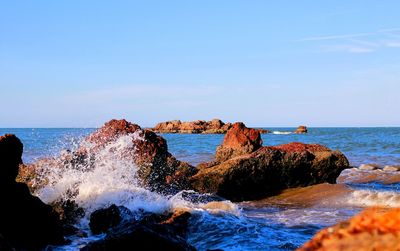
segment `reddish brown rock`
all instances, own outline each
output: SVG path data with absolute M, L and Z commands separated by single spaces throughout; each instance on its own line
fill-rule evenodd
M 308 130 L 306 126 L 299 126 L 295 131 L 296 134 L 304 134 L 308 132 Z
M 261 136 L 259 131 L 255 129 L 250 129 L 246 127 L 243 123 L 239 122 L 233 124 L 232 128 L 226 134 L 222 145 L 217 148 L 216 153 L 216 161 L 221 162 L 234 157 L 253 152 L 258 149 L 262 146 L 262 141 Z
M 395 250 L 400 250 L 400 209 L 391 209 L 389 210 L 373 208 L 374 209 L 368 209 L 347 221 L 338 224 L 320 231 L 309 241 L 302 246 L 298 251 L 351 251 L 355 250 L 364 251 Z
M 333 151 L 324 146 L 313 144 L 292 143 L 284 145 L 271 147 L 263 147 L 252 153 L 234 157 L 222 162 L 215 162 L 199 165 L 199 172 L 191 178 L 192 186 L 198 191 L 205 193 L 214 193 L 233 201 L 237 201 L 258 199 L 272 195 L 284 189 L 289 188 L 307 186 L 324 182 L 335 183 L 338 176 L 344 168 L 349 168 L 349 163 L 346 157 L 338 151 Z
M 138 125 L 134 124 L 122 119 L 123 120 L 111 120 L 104 125 L 85 139 L 77 151 L 71 152 L 67 151 L 58 158 L 54 159 L 44 159 L 27 166 L 23 166 L 21 174 L 18 179 L 29 184 L 32 190 L 38 189 L 47 183 L 46 172 L 50 168 L 68 168 L 84 170 L 89 170 L 94 168 L 94 160 L 100 151 L 114 143 L 122 136 L 126 136 L 133 143 L 127 147 L 120 153 L 120 157 L 131 160 L 139 167 L 138 172 L 138 177 L 143 185 L 156 190 L 169 188 L 186 189 L 188 184 L 186 177 L 194 174 L 197 170 L 187 163 L 179 161 L 168 152 L 168 148 L 166 140 L 152 131 L 143 129 Z
M 218 119 L 214 119 L 210 121 L 199 120 L 188 122 L 181 122 L 180 120 L 176 120 L 158 123 L 152 130 L 158 133 L 186 133 L 197 134 L 201 133 L 208 134 L 222 134 L 227 132 L 231 127 L 231 123 L 225 123 Z

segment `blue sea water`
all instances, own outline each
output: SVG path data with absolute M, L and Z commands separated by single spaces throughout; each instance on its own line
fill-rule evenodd
M 385 184 L 381 182 L 371 181 L 354 184 L 345 180 L 341 183 L 331 187 L 317 186 L 308 190 L 298 190 L 301 203 L 289 193 L 255 202 L 235 203 L 240 213 L 222 213 L 212 214 L 203 212 L 195 214 L 190 225 L 188 240 L 193 245 L 200 250 L 214 249 L 233 250 L 293 250 L 309 239 L 320 229 L 334 224 L 350 217 L 366 207 L 371 205 L 400 206 L 400 183 Z M 296 128 L 267 128 L 275 133 L 262 135 L 264 145 L 277 145 L 295 141 L 299 142 L 323 144 L 330 148 L 342 151 L 348 158 L 353 166 L 368 163 L 373 163 L 381 166 L 390 165 L 400 165 L 400 128 L 309 128 L 309 134 L 284 134 L 292 131 Z M 61 150 L 75 148 L 83 138 L 95 130 L 91 128 L 73 129 L 64 128 L 56 129 L 36 129 L 2 128 L 0 134 L 14 133 L 24 142 L 24 152 L 23 159 L 25 163 L 31 163 L 40 158 L 59 155 Z M 179 159 L 195 165 L 201 162 L 212 160 L 216 147 L 223 141 L 224 135 L 212 134 L 162 134 L 168 143 L 169 151 Z M 310 194 L 319 196 L 317 202 L 308 198 Z M 325 196 L 327 190 L 335 191 L 332 196 Z M 72 246 L 61 250 L 76 250 Z M 364 173 L 355 171 L 357 175 Z
M 400 127 L 376 128 L 352 128 L 309 128 L 309 134 L 278 134 L 281 132 L 292 132 L 296 128 L 265 128 L 277 133 L 277 134 L 262 134 L 263 145 L 277 145 L 292 142 L 316 143 L 328 146 L 329 148 L 342 151 L 348 158 L 353 166 L 357 166 L 364 163 L 373 163 L 381 165 L 392 165 L 400 163 Z M 0 134 L 13 133 L 20 137 L 24 144 L 24 161 L 29 163 L 39 158 L 57 155 L 63 149 L 71 148 L 78 143 L 80 139 L 94 131 L 94 128 L 52 128 L 48 129 L 38 128 L 0 128 Z M 222 143 L 224 135 L 218 134 L 165 134 L 161 135 L 167 140 L 170 152 L 179 159 L 183 160 L 195 165 L 201 162 L 212 159 L 217 146 Z

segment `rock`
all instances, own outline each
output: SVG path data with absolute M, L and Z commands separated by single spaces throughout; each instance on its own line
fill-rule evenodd
M 193 187 L 198 191 L 204 193 L 213 193 L 233 201 L 253 200 L 272 195 L 286 188 L 301 187 L 325 182 L 334 183 L 342 170 L 349 168 L 349 163 L 346 157 L 340 151 L 333 151 L 323 146 L 315 144 L 291 143 L 279 146 L 263 147 L 252 153 L 239 156 L 227 160 L 220 163 L 216 162 L 200 165 L 198 173 L 190 178 Z
M 101 240 L 90 243 L 85 247 L 81 249 L 86 251 L 109 250 L 123 250 L 127 247 L 140 247 L 146 250 L 195 250 L 195 248 L 187 244 L 185 237 L 188 221 L 191 215 L 188 211 L 179 210 L 167 215 L 148 214 L 144 216 L 142 220 L 138 221 L 128 222 L 120 224 L 109 230 L 105 238 Z
M 373 164 L 363 164 L 359 166 L 359 169 L 364 170 L 373 170 L 380 169 L 379 165 Z
M 114 204 L 109 207 L 109 208 L 97 210 L 90 215 L 90 221 L 89 226 L 93 234 L 98 234 L 107 232 L 110 228 L 117 226 L 122 220 L 121 212 L 119 208 Z
M 47 159 L 41 160 L 31 165 L 24 166 L 21 174 L 18 179 L 28 183 L 33 191 L 44 186 L 48 182 L 45 175 L 46 171 L 52 168 L 87 170 L 94 169 L 95 161 L 100 152 L 116 142 L 120 137 L 124 136 L 128 137 L 128 144 L 122 149 L 113 149 L 120 146 L 118 145 L 108 151 L 121 151 L 119 158 L 130 161 L 134 164 L 138 166 L 137 174 L 142 186 L 148 187 L 153 190 L 184 189 L 191 189 L 185 186 L 189 182 L 181 183 L 182 177 L 194 174 L 197 170 L 186 162 L 182 162 L 173 157 L 168 151 L 166 140 L 152 131 L 143 129 L 138 125 L 134 124 L 122 119 L 123 120 L 112 120 L 87 137 L 81 144 L 79 148 L 75 152 L 67 151 L 57 159 Z M 75 192 L 71 191 L 72 195 Z
M 298 251 L 333 251 L 337 250 L 346 251 L 358 250 L 362 251 L 377 250 L 400 250 L 400 209 L 378 209 L 368 209 L 347 221 L 338 224 L 332 227 L 327 228 L 320 231 L 309 241 L 302 246 Z
M 299 126 L 295 131 L 296 134 L 304 134 L 308 132 L 308 130 L 306 126 Z
M 85 214 L 85 213 L 84 209 L 78 206 L 75 201 L 67 199 L 68 200 L 59 200 L 52 203 L 51 204 L 55 212 L 59 214 L 60 219 L 64 226 L 68 225 L 72 225 L 77 223 L 78 219 L 82 218 Z
M 217 148 L 216 153 L 216 161 L 221 162 L 240 155 L 251 153 L 258 149 L 262 146 L 262 141 L 261 136 L 259 131 L 255 129 L 250 129 L 246 127 L 243 123 L 239 122 L 233 124 L 232 128 L 226 134 L 222 145 Z
M 23 183 L 15 182 L 19 171 L 19 164 L 22 164 L 22 156 L 23 146 L 20 140 L 14 135 L 7 134 L 0 137 L 0 196 L 1 200 L 0 215 L 0 235 L 9 245 L 18 250 L 23 249 L 34 250 L 43 248 L 50 244 L 60 244 L 64 243 L 63 231 L 61 223 L 58 216 L 49 205 L 44 204 L 39 198 L 31 195 L 27 185 Z
M 400 165 L 386 165 L 383 169 L 383 171 L 387 171 L 394 172 L 400 171 Z

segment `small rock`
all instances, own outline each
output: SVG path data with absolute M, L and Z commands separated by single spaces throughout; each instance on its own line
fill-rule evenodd
M 295 131 L 296 134 L 304 134 L 308 132 L 308 130 L 306 126 L 299 126 Z
M 400 169 L 400 165 L 386 165 L 383 169 L 383 171 L 399 171 Z
M 114 204 L 109 207 L 105 209 L 100 209 L 93 212 L 90 216 L 90 221 L 89 225 L 91 230 L 93 234 L 98 234 L 107 232 L 109 229 L 116 226 L 120 223 L 122 219 L 120 209 Z
M 375 164 L 374 164 L 363 164 L 359 166 L 359 169 L 364 170 L 376 170 L 381 168 L 377 165 Z

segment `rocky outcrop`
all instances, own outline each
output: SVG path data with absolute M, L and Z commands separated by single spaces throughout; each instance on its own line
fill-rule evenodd
M 81 249 L 86 251 L 99 250 L 123 250 L 127 247 L 140 247 L 146 250 L 195 250 L 195 248 L 189 245 L 186 241 L 186 234 L 188 222 L 191 215 L 188 211 L 180 210 L 167 214 L 160 214 L 162 215 L 147 213 L 139 220 L 135 220 L 134 217 L 121 221 L 122 217 L 121 212 L 124 208 L 113 205 L 106 209 L 102 209 L 94 212 L 91 216 L 90 226 L 93 232 L 92 226 L 101 226 L 101 230 L 96 233 L 104 232 L 108 233 L 104 239 L 90 243 L 85 247 Z
M 124 149 L 121 152 L 119 158 L 132 161 L 138 168 L 137 174 L 142 185 L 154 190 L 162 190 L 171 188 L 182 189 L 187 188 L 188 182 L 184 182 L 187 176 L 193 175 L 197 170 L 186 162 L 182 162 L 173 157 L 168 151 L 166 140 L 152 131 L 143 129 L 138 125 L 134 124 L 122 119 L 123 120 L 112 120 L 87 137 L 76 151 L 72 152 L 65 151 L 59 158 L 53 159 L 44 159 L 30 165 L 21 167 L 23 171 L 17 179 L 29 183 L 32 190 L 40 189 L 46 182 L 46 170 L 40 170 L 44 166 L 55 168 L 69 168 L 83 170 L 89 170 L 94 168 L 96 158 L 103 149 L 110 148 L 109 151 L 118 151 L 109 147 L 121 137 L 126 137 Z
M 189 122 L 181 122 L 180 120 L 176 120 L 158 123 L 155 127 L 151 129 L 155 132 L 160 133 L 181 133 L 198 134 L 202 133 L 203 134 L 224 134 L 234 125 L 231 123 L 225 123 L 218 119 L 214 119 L 210 121 L 200 120 Z M 269 133 L 270 131 L 263 129 L 255 129 L 262 133 Z
M 315 144 L 292 143 L 279 146 L 261 147 L 261 141 L 258 134 L 243 126 L 238 124 L 225 135 L 224 143 L 217 149 L 217 160 L 213 162 L 200 164 L 198 173 L 190 178 L 191 184 L 197 191 L 204 193 L 213 193 L 233 201 L 238 201 L 258 199 L 271 195 L 287 188 L 307 186 L 324 182 L 335 183 L 337 178 L 342 170 L 349 167 L 349 163 L 346 157 L 340 151 L 333 151 L 324 146 Z M 234 146 L 234 150 L 222 150 L 233 148 Z M 241 151 L 245 154 L 240 155 Z
M 23 149 L 21 141 L 14 135 L 7 134 L 0 137 L 0 196 L 1 200 L 0 213 L 0 235 L 2 240 L 0 246 L 4 242 L 18 250 L 38 250 L 43 248 L 49 244 L 60 244 L 64 242 L 63 231 L 59 217 L 50 206 L 46 205 L 38 198 L 31 195 L 27 185 L 23 183 L 15 182 L 19 171 L 19 166 L 22 162 L 21 158 Z
M 258 149 L 262 146 L 262 141 L 260 133 L 258 130 L 252 129 L 247 128 L 243 123 L 239 122 L 233 124 L 232 128 L 228 131 L 225 137 L 222 145 L 217 148 L 216 153 L 216 161 L 221 162 L 227 160 L 234 157 L 253 152 Z
M 306 126 L 299 126 L 295 131 L 294 133 L 299 134 L 304 134 L 308 132 L 308 130 Z
M 180 120 L 176 120 L 158 123 L 152 130 L 158 133 L 196 133 L 217 134 L 221 134 L 225 133 L 231 126 L 230 122 L 226 124 L 218 119 L 214 119 L 210 121 L 199 120 L 190 122 L 181 122 Z
M 380 209 L 368 209 L 363 212 L 346 221 L 320 231 L 309 241 L 302 246 L 298 251 L 347 251 L 358 250 L 362 251 L 383 250 L 400 250 L 400 209 L 392 209 L 388 210 Z
M 87 141 L 94 143 L 95 149 L 103 147 L 117 138 L 123 135 L 132 135 L 132 146 L 126 154 L 130 156 L 134 161 L 136 165 L 140 166 L 138 173 L 140 178 L 145 186 L 155 189 L 162 189 L 169 186 L 179 186 L 180 189 L 184 188 L 182 182 L 177 182 L 182 176 L 193 175 L 196 171 L 196 169 L 187 163 L 179 161 L 168 152 L 168 148 L 166 140 L 152 131 L 143 129 L 139 126 L 131 123 L 125 120 L 112 120 L 108 122 L 101 128 L 87 138 Z M 88 150 L 83 149 L 84 152 Z

